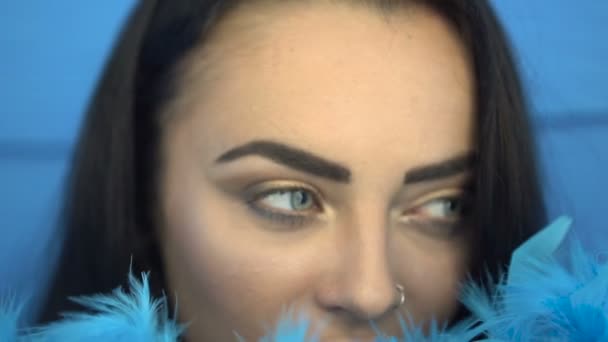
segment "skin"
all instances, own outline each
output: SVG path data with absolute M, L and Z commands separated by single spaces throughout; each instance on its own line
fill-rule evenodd
M 444 223 L 463 221 L 458 210 L 445 210 L 446 196 L 462 196 L 471 171 L 432 181 L 403 184 L 404 174 L 416 168 L 450 159 L 473 151 L 474 82 L 467 50 L 444 19 L 429 9 L 417 6 L 401 9 L 384 18 L 378 11 L 364 7 L 325 2 L 248 5 L 239 6 L 219 23 L 208 41 L 182 63 L 179 96 L 165 108 L 161 182 L 162 246 L 171 293 L 176 293 L 181 321 L 189 321 L 188 341 L 232 341 L 236 331 L 250 342 L 265 334 L 287 304 L 307 312 L 316 326 L 322 319 L 329 319 L 321 340 L 372 340 L 371 319 L 387 334 L 399 335 L 398 315 L 409 311 L 417 322 L 426 323 L 433 317 L 447 321 L 458 308 L 457 289 L 469 266 L 469 235 L 465 223 L 453 234 L 445 234 Z M 255 154 L 225 162 L 215 162 L 224 152 L 255 140 L 280 142 L 342 165 L 350 169 L 350 183 L 341 183 L 302 172 Z M 246 204 L 258 192 L 293 187 L 303 187 L 314 200 L 296 208 L 290 203 L 297 191 L 253 199 L 256 211 Z M 293 226 L 260 214 L 269 211 L 306 217 L 302 224 Z M 399 297 L 395 284 L 404 286 L 405 303 L 396 308 Z

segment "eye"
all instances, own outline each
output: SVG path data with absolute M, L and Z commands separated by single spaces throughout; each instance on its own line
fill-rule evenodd
M 414 209 L 414 214 L 419 215 L 433 219 L 448 220 L 460 219 L 465 213 L 465 199 L 460 197 L 447 197 L 443 198 L 434 199 Z
M 438 197 L 427 201 L 405 212 L 401 220 L 402 223 L 415 227 L 434 236 L 449 238 L 454 236 L 465 229 L 467 218 L 469 215 L 470 200 L 466 194 L 458 194 L 460 195 Z
M 315 207 L 316 203 L 314 196 L 310 191 L 303 189 L 299 189 L 281 189 L 266 193 L 258 198 L 258 201 L 269 207 L 287 211 L 305 211 Z
M 295 187 L 290 187 L 286 188 L 277 188 L 263 191 L 253 196 L 253 198 L 247 201 L 248 207 L 255 213 L 261 217 L 269 220 L 281 226 L 302 226 L 318 218 L 315 214 L 321 211 L 321 207 L 319 197 L 314 191 L 303 188 Z

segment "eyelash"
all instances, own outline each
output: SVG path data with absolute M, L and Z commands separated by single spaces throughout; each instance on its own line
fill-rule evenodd
M 275 210 L 268 210 L 257 204 L 258 201 L 265 198 L 270 195 L 301 191 L 306 192 L 314 203 L 313 206 L 319 210 L 322 210 L 318 196 L 315 192 L 303 187 L 285 187 L 267 190 L 256 195 L 251 199 L 247 201 L 247 206 L 258 215 L 262 217 L 270 220 L 280 225 L 286 225 L 290 227 L 301 227 L 315 220 L 309 214 L 285 214 Z M 462 214 L 454 220 L 447 219 L 424 218 L 413 216 L 408 217 L 407 223 L 411 223 L 425 230 L 435 231 L 438 234 L 450 235 L 457 231 L 464 219 L 468 216 L 469 206 L 469 197 L 466 194 L 447 196 L 431 199 L 407 211 L 419 210 L 425 206 L 440 201 L 461 201 Z

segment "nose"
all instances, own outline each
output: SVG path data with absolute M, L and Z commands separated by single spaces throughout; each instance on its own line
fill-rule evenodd
M 399 303 L 400 294 L 390 269 L 388 248 L 389 234 L 383 218 L 373 219 L 369 217 L 363 218 L 359 216 L 356 222 L 351 222 L 347 227 L 336 229 L 333 255 L 335 262 L 327 262 L 333 266 L 327 271 L 322 283 L 319 287 L 316 295 L 318 301 L 324 310 L 335 314 L 346 315 L 352 320 L 365 321 L 366 325 L 369 320 L 378 320 L 395 310 Z

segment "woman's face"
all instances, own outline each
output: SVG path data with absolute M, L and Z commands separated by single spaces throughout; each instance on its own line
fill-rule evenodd
M 306 311 L 315 323 L 328 318 L 322 341 L 363 340 L 372 335 L 371 318 L 386 334 L 399 334 L 398 313 L 410 312 L 417 322 L 449 319 L 458 308 L 457 289 L 467 270 L 470 238 L 463 214 L 471 171 L 468 157 L 473 151 L 473 122 L 474 104 L 472 72 L 465 49 L 446 21 L 427 8 L 416 7 L 400 10 L 386 18 L 375 10 L 361 6 L 326 3 L 289 2 L 277 5 L 242 5 L 221 21 L 209 41 L 183 63 L 180 94 L 167 108 L 163 140 L 162 213 L 164 221 L 161 239 L 171 293 L 177 296 L 180 320 L 192 322 L 187 332 L 190 341 L 235 341 L 234 330 L 249 341 L 255 341 L 273 325 L 284 307 L 291 305 Z M 406 303 L 395 309 L 400 297 L 395 284 L 403 285 Z

